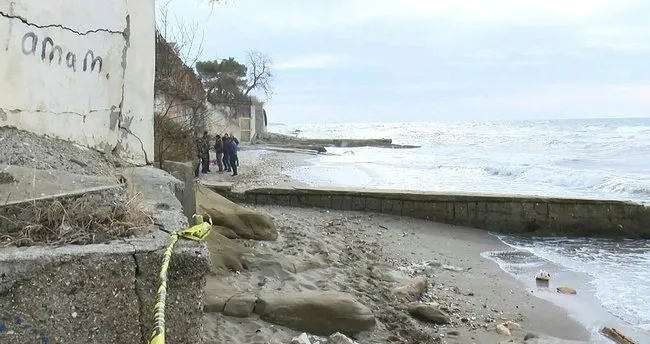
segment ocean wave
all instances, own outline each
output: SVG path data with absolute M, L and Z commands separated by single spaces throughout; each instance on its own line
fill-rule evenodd
M 650 133 L 650 126 L 620 126 L 615 129 L 616 132 L 620 133 L 631 134 L 635 134 L 647 132 Z
M 650 181 L 643 182 L 641 181 L 631 180 L 623 181 L 617 178 L 611 178 L 597 186 L 594 188 L 600 191 L 607 193 L 611 193 L 627 195 L 639 196 L 646 197 L 650 197 Z
M 595 131 L 606 130 L 607 128 L 603 126 L 599 125 L 585 125 L 583 126 L 582 126 L 581 130 L 586 131 Z
M 511 177 L 516 177 L 520 175 L 525 172 L 526 168 L 524 167 L 502 167 L 488 166 L 482 168 L 487 174 L 492 176 Z
M 353 186 L 350 177 L 340 181 L 330 176 L 345 174 L 332 172 L 338 168 L 359 176 L 357 181 L 367 187 L 445 191 L 457 191 L 619 199 L 650 202 L 650 160 L 646 159 L 650 151 L 650 120 L 587 120 L 575 121 L 449 123 L 337 124 L 328 125 L 292 126 L 292 130 L 301 129 L 300 136 L 311 137 L 391 137 L 405 143 L 417 142 L 423 146 L 415 150 L 402 150 L 367 147 L 349 148 L 327 148 L 331 155 L 317 157 L 310 169 L 299 173 L 303 181 L 315 185 Z
M 544 262 L 527 250 L 508 250 L 506 251 L 494 251 L 484 252 L 482 256 L 494 261 L 506 271 L 511 272 L 510 269 L 526 269 L 539 267 L 545 264 Z

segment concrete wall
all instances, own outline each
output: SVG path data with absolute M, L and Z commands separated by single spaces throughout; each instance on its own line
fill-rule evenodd
M 207 103 L 207 129 L 212 137 L 217 134 L 222 135 L 225 133 L 233 133 L 237 138 L 241 137 L 241 133 L 238 119 L 236 118 L 237 114 L 234 110 L 232 110 L 227 107 L 217 105 L 217 106 Z
M 185 162 L 165 161 L 164 164 L 161 168 L 184 183 L 184 187 L 182 191 L 176 193 L 176 197 L 180 202 L 183 208 L 183 212 L 190 222 L 194 214 L 196 214 L 196 205 L 195 184 L 194 167 L 192 162 Z
M 253 203 L 303 207 L 315 207 L 345 210 L 370 211 L 431 220 L 444 223 L 467 226 L 500 232 L 550 236 L 593 236 L 643 238 L 650 238 L 650 208 L 631 202 L 579 199 L 543 198 L 539 197 L 463 194 L 422 193 L 398 191 L 380 191 L 345 189 L 285 188 L 273 188 L 249 190 L 243 193 L 234 193 L 219 185 L 213 189 L 237 201 Z
M 181 120 L 188 118 L 191 113 L 191 101 L 182 101 L 180 98 L 176 97 L 169 96 L 161 92 L 157 92 L 154 97 L 154 113 L 166 116 L 170 118 Z
M 154 0 L 126 1 L 67 0 L 54 2 L 37 0 L 16 0 L 0 2 L 0 126 L 12 126 L 39 134 L 61 138 L 104 151 L 115 151 L 125 158 L 137 163 L 144 163 L 153 156 L 153 90 L 154 68 Z
M 265 111 L 263 107 L 258 105 L 256 106 L 255 107 L 255 130 L 254 137 L 256 136 L 258 137 L 263 134 L 267 131 L 267 124 L 265 118 Z
M 57 247 L 0 247 L 0 343 L 9 344 L 42 343 L 96 344 L 129 343 L 148 343 L 152 328 L 153 308 L 159 283 L 158 274 L 164 250 L 170 235 L 158 229 L 177 230 L 188 226 L 180 204 L 174 195 L 182 191 L 183 183 L 160 170 L 149 167 L 129 169 L 123 175 L 134 189 L 133 194 L 142 195 L 137 200 L 142 206 L 151 210 L 155 225 L 138 236 L 114 241 L 110 244 L 76 245 Z M 206 244 L 179 239 L 171 260 L 168 277 L 166 320 L 167 343 L 190 344 L 202 343 L 203 299 L 206 277 L 211 264 Z

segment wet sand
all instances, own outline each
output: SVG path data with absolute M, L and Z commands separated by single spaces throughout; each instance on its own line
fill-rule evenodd
M 522 283 L 501 270 L 496 263 L 480 256 L 482 252 L 509 249 L 505 245 L 485 231 L 395 216 L 366 213 L 266 206 L 250 206 L 256 210 L 270 214 L 280 229 L 278 241 L 266 242 L 236 239 L 238 243 L 265 257 L 265 263 L 251 263 L 247 270 L 216 275 L 209 278 L 207 292 L 228 290 L 253 295 L 268 291 L 334 290 L 350 293 L 372 310 L 379 322 L 374 329 L 360 334 L 356 339 L 358 343 L 416 342 L 428 335 L 434 342 L 455 343 L 522 343 L 527 333 L 540 333 L 567 340 L 587 341 L 589 334 L 562 309 L 531 294 Z M 437 304 L 448 313 L 452 321 L 450 325 L 425 324 L 410 317 L 404 306 L 390 300 L 390 291 L 394 284 L 375 281 L 367 275 L 368 268 L 377 265 L 388 266 L 409 276 L 426 275 L 430 285 L 420 301 Z M 234 180 L 236 189 L 294 183 L 282 172 L 303 162 L 310 155 L 276 152 L 264 154 L 243 150 L 240 154 L 241 170 L 239 177 L 214 173 L 200 177 L 207 182 Z M 298 332 L 265 322 L 256 317 L 236 318 L 211 313 L 205 315 L 204 331 L 206 343 L 288 343 Z M 284 269 L 286 259 L 313 261 L 319 267 L 296 273 Z M 496 333 L 496 325 L 510 320 L 521 325 L 522 330 L 513 330 L 511 336 Z

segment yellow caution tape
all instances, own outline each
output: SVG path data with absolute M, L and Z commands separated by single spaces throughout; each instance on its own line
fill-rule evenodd
M 190 240 L 199 241 L 204 240 L 210 232 L 212 225 L 212 221 L 209 216 L 206 222 L 203 220 L 203 216 L 199 215 L 193 215 L 197 224 L 181 231 L 174 231 L 170 233 L 170 241 L 165 251 L 159 275 L 160 283 L 157 293 L 157 301 L 154 306 L 153 327 L 152 333 L 149 344 L 165 344 L 165 309 L 167 293 L 167 274 L 169 265 L 174 247 L 179 237 Z

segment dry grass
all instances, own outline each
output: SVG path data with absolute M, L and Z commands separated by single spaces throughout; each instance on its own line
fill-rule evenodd
M 112 239 L 125 237 L 133 235 L 151 225 L 153 221 L 150 215 L 141 208 L 138 195 L 132 195 L 113 192 L 88 193 L 81 196 L 75 196 L 53 200 L 39 200 L 14 206 L 6 205 L 0 209 L 0 246 L 66 245 L 73 244 L 81 245 L 106 242 Z

